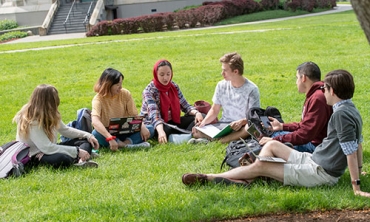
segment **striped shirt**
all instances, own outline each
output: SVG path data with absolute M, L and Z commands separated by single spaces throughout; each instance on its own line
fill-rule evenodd
M 152 80 L 143 91 L 142 96 L 142 105 L 141 109 L 140 116 L 144 116 L 144 120 L 145 124 L 149 125 L 149 124 L 154 126 L 155 129 L 158 124 L 160 124 L 164 122 L 164 121 L 161 116 L 160 111 L 160 93 L 158 89 L 157 89 L 154 84 Z M 186 114 L 195 109 L 194 107 L 189 104 L 183 95 L 178 85 L 172 81 L 178 93 L 178 95 L 181 111 L 185 113 Z M 169 121 L 171 117 L 172 116 L 170 112 L 169 114 Z

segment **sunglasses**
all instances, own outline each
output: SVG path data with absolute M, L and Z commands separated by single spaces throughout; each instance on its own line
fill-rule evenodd
M 321 91 L 324 93 L 325 93 L 325 89 L 329 90 L 330 88 L 330 86 L 326 85 L 324 85 L 320 87 Z

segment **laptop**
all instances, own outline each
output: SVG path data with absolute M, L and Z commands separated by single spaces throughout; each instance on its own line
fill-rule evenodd
M 268 162 L 285 163 L 287 162 L 284 159 L 276 157 L 269 157 L 256 155 L 253 151 L 248 145 L 242 138 L 240 138 L 243 142 L 245 145 L 249 150 L 254 157 L 255 155 L 255 158 L 261 161 Z
M 129 134 L 133 133 L 140 132 L 143 119 L 143 117 L 139 116 L 135 116 L 133 117 L 111 118 L 110 121 L 108 128 L 108 132 L 113 135 L 125 134 Z

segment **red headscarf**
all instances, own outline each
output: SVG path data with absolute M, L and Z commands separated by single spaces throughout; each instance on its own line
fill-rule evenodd
M 178 124 L 180 123 L 180 104 L 178 96 L 178 93 L 176 88 L 172 82 L 173 73 L 171 67 L 171 77 L 170 82 L 166 85 L 161 84 L 159 80 L 158 79 L 158 74 L 157 72 L 158 66 L 161 62 L 165 61 L 169 63 L 167 60 L 158 60 L 154 66 L 153 70 L 153 74 L 154 78 L 153 80 L 154 84 L 159 91 L 160 93 L 160 112 L 162 117 L 165 122 L 168 122 L 168 113 L 170 109 L 171 111 L 172 121 Z

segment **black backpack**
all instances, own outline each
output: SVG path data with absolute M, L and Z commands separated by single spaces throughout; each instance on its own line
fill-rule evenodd
M 256 158 L 254 155 L 258 155 L 262 148 L 262 146 L 256 140 L 252 139 L 247 139 L 246 138 L 245 143 L 241 140 L 233 141 L 232 140 L 226 148 L 226 155 L 221 165 L 220 169 L 221 171 L 225 164 L 226 164 L 231 168 L 235 168 L 240 166 L 241 165 L 248 165 L 254 162 Z M 246 147 L 247 145 L 249 149 Z
M 265 136 L 270 136 L 274 133 L 262 126 L 261 121 L 261 116 L 269 116 L 277 119 L 279 122 L 284 123 L 282 119 L 280 111 L 275 107 L 271 106 L 269 106 L 265 109 L 258 107 L 253 107 L 248 110 L 247 115 L 248 125 L 254 124 L 258 131 L 262 133 Z

